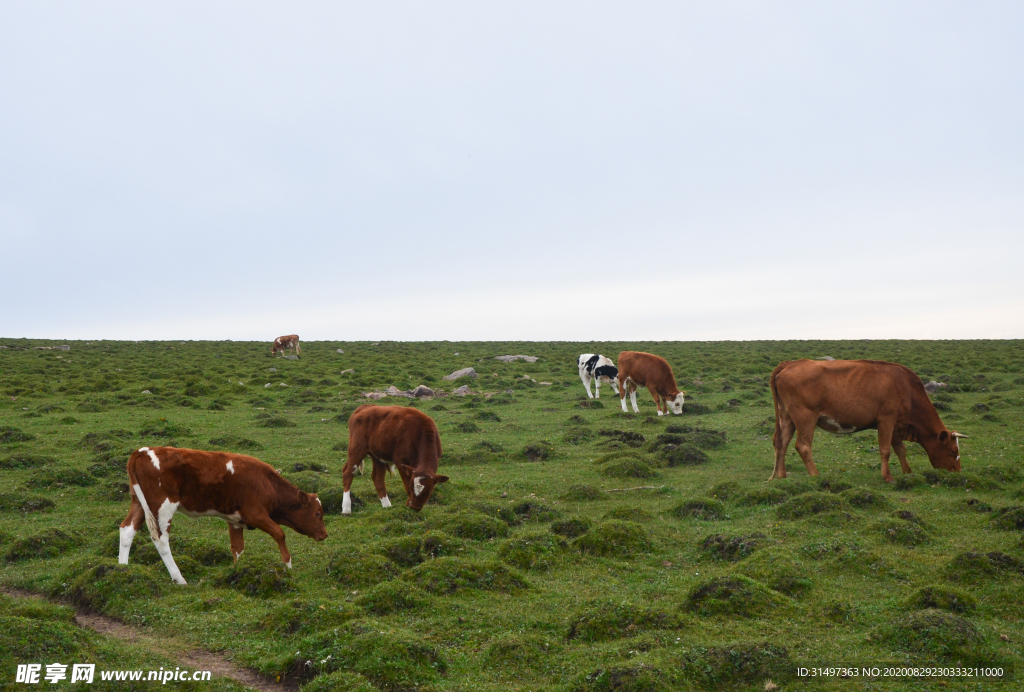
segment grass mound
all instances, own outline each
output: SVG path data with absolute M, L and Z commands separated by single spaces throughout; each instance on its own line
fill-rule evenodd
M 439 527 L 452 536 L 480 541 L 505 537 L 509 535 L 509 529 L 506 523 L 475 510 L 463 510 L 456 513 L 440 517 L 437 521 Z
M 361 675 L 350 671 L 340 670 L 323 675 L 319 675 L 301 687 L 301 692 L 379 692 L 378 688 L 374 686 L 371 682 Z
M 261 627 L 280 635 L 289 636 L 300 633 L 306 633 L 328 628 L 336 627 L 360 615 L 359 610 L 346 603 L 321 602 L 315 599 L 294 599 L 273 608 L 260 622 Z
M 256 426 L 264 428 L 284 428 L 297 427 L 297 424 L 285 417 L 281 416 L 268 416 L 268 417 L 260 419 L 255 422 Z
M 661 671 L 650 665 L 642 664 L 636 666 L 622 667 L 599 668 L 584 676 L 572 690 L 576 692 L 659 692 L 671 690 L 672 686 Z
M 88 487 L 94 485 L 97 481 L 94 476 L 81 470 L 69 467 L 49 467 L 38 471 L 24 484 L 30 488 L 58 488 L 68 486 Z
M 36 439 L 34 435 L 25 432 L 18 428 L 7 426 L 0 426 L 0 444 L 10 444 L 29 441 Z
M 165 417 L 148 421 L 144 423 L 139 434 L 142 438 L 149 437 L 161 439 L 168 439 L 191 435 L 191 430 L 185 426 L 168 421 Z
M 618 602 L 609 599 L 591 601 L 583 606 L 572 619 L 566 636 L 567 640 L 577 640 L 585 642 L 598 642 L 636 635 L 649 630 L 674 628 L 679 624 L 676 618 L 665 612 L 626 602 Z
M 904 601 L 904 607 L 913 610 L 936 609 L 965 614 L 976 610 L 978 601 L 972 595 L 957 589 L 934 585 L 920 588 Z
M 649 513 L 639 507 L 629 506 L 620 506 L 612 509 L 604 515 L 603 519 L 616 519 L 626 521 L 630 521 L 642 524 L 653 521 L 654 517 Z
M 888 645 L 894 649 L 916 655 L 923 659 L 961 662 L 966 664 L 991 663 L 993 658 L 982 646 L 982 637 L 977 628 L 969 621 L 958 615 L 938 609 L 924 609 L 910 614 L 880 627 L 872 634 L 872 638 Z
M 721 520 L 726 518 L 725 506 L 721 502 L 710 500 L 689 500 L 682 503 L 669 510 L 670 514 L 678 518 L 692 518 L 704 520 Z
M 364 684 L 357 675 L 373 684 L 370 689 L 402 692 L 427 687 L 447 670 L 447 664 L 434 648 L 424 643 L 423 637 L 399 630 L 383 632 L 379 628 L 360 621 L 353 621 L 344 628 L 342 636 L 332 632 L 319 633 L 297 643 L 303 655 L 295 662 L 304 668 L 307 659 L 311 664 L 305 674 L 320 673 L 323 678 L 320 689 L 347 690 L 351 688 L 335 686 L 352 681 L 358 690 Z M 348 675 L 339 676 L 342 671 Z M 320 678 L 314 678 L 312 685 Z
M 585 517 L 573 517 L 568 519 L 556 522 L 551 525 L 550 529 L 552 533 L 567 538 L 575 538 L 588 532 L 592 525 L 591 521 Z
M 914 490 L 918 488 L 927 487 L 928 484 L 921 475 L 912 473 L 900 476 L 895 481 L 893 485 L 894 489 L 905 492 Z
M 780 489 L 773 487 L 764 487 L 740 495 L 736 498 L 737 504 L 744 506 L 767 505 L 778 505 L 784 503 L 789 499 L 790 495 Z
M 213 438 L 208 441 L 213 449 L 235 450 L 241 450 L 247 452 L 251 452 L 263 450 L 264 446 L 258 442 L 247 438 L 231 435 L 225 435 Z
M 5 459 L 0 462 L 0 469 L 7 470 L 21 470 L 35 468 L 55 463 L 55 459 L 51 457 L 31 454 L 14 454 Z
M 497 561 L 473 561 L 452 557 L 443 557 L 428 561 L 405 573 L 403 579 L 422 588 L 431 593 L 440 595 L 449 594 L 466 589 L 476 589 L 488 591 L 513 592 L 523 589 L 529 588 L 529 584 L 520 576 Z
M 617 442 L 629 447 L 639 448 L 646 440 L 646 437 L 640 432 L 603 429 L 598 432 L 599 436 L 608 437 Z
M 930 541 L 930 536 L 924 528 L 912 522 L 888 519 L 876 524 L 875 530 L 888 542 L 909 547 L 914 547 Z
M 1018 506 L 1012 506 L 996 510 L 993 514 L 992 521 L 992 525 L 998 529 L 1010 531 L 1024 531 L 1024 507 Z
M 513 636 L 501 636 L 491 642 L 486 653 L 487 660 L 493 666 L 521 665 L 525 663 L 534 668 L 544 665 L 546 659 L 550 660 L 551 654 L 559 652 L 564 648 L 560 645 L 535 636 Z
M 808 575 L 811 571 L 806 569 L 787 552 L 767 551 L 758 551 L 742 561 L 739 572 L 766 585 L 773 590 L 794 598 L 802 596 L 813 588 L 814 584 Z
M 646 531 L 641 525 L 631 522 L 612 520 L 599 523 L 588 532 L 573 541 L 573 546 L 583 554 L 606 557 L 615 557 L 626 558 L 638 553 L 649 551 L 652 546 Z
M 1002 552 L 996 551 L 985 553 L 971 551 L 958 554 L 945 566 L 945 575 L 950 581 L 971 584 L 983 579 L 997 578 L 1006 575 L 1024 575 L 1024 561 Z
M 546 461 L 555 458 L 555 448 L 550 442 L 543 440 L 531 444 L 524 447 L 520 453 L 522 457 L 529 461 Z
M 80 544 L 80 539 L 72 536 L 56 528 L 51 528 L 38 534 L 15 541 L 5 553 L 4 560 L 10 563 L 39 558 L 43 559 L 55 557 L 64 553 Z
M 566 430 L 562 438 L 565 443 L 575 445 L 579 445 L 590 441 L 595 438 L 594 432 L 588 428 L 582 427 L 573 427 Z
M 852 506 L 861 509 L 877 508 L 882 509 L 890 507 L 889 501 L 878 492 L 862 488 L 860 489 L 850 489 L 843 492 L 841 496 Z
M 368 591 L 357 598 L 356 603 L 370 613 L 381 616 L 404 611 L 412 610 L 426 606 L 430 600 L 428 594 L 420 588 L 399 580 L 393 580 L 378 584 Z
M 689 592 L 685 604 L 686 609 L 701 615 L 736 615 L 744 617 L 757 617 L 784 603 L 783 599 L 780 595 L 761 583 L 741 575 L 733 575 L 713 579 L 695 587 Z
M 843 499 L 828 493 L 814 492 L 798 496 L 777 507 L 776 514 L 780 519 L 794 519 L 840 509 L 846 505 Z
M 498 550 L 499 559 L 515 567 L 533 571 L 546 571 L 553 567 L 566 552 L 569 544 L 562 538 L 547 532 L 535 532 L 516 536 L 504 542 Z
M 320 489 L 317 493 L 325 515 L 338 515 L 342 513 L 344 491 L 341 485 Z M 363 510 L 367 504 L 358 496 L 351 494 L 351 508 L 353 513 Z
M 704 554 L 714 559 L 726 561 L 737 561 L 753 553 L 761 544 L 765 537 L 761 532 L 745 536 L 728 536 L 721 534 L 710 535 L 701 542 L 701 549 Z
M 572 484 L 561 497 L 561 499 L 571 501 L 592 501 L 601 499 L 604 496 L 600 489 L 589 485 L 579 484 Z
M 603 464 L 600 471 L 602 475 L 613 478 L 625 478 L 646 479 L 658 477 L 660 473 L 646 460 L 636 456 L 618 457 L 615 461 L 609 461 Z
M 532 500 L 525 500 L 514 505 L 512 509 L 513 513 L 522 521 L 547 522 L 560 518 L 561 514 L 560 512 L 538 501 Z
M 382 556 L 371 554 L 359 554 L 353 551 L 341 551 L 330 559 L 327 568 L 327 574 L 334 580 L 344 587 L 351 589 L 376 584 L 393 578 L 398 574 L 398 570 L 394 563 Z
M 295 589 L 289 569 L 279 559 L 265 558 L 251 558 L 247 560 L 240 560 L 239 563 L 225 570 L 215 581 L 217 585 L 233 589 L 248 596 L 262 598 L 266 598 L 290 592 Z
M 380 552 L 385 557 L 401 567 L 412 567 L 422 562 L 425 558 L 421 550 L 421 539 L 416 536 L 405 536 L 383 542 L 380 548 Z
M 988 513 L 993 511 L 993 507 L 989 504 L 976 498 L 969 498 L 964 503 L 967 509 L 974 512 L 981 513 Z
M 704 464 L 710 461 L 710 457 L 693 444 L 683 444 L 675 445 L 666 445 L 658 451 L 661 457 L 669 467 L 688 466 Z
M 731 499 L 735 499 L 743 494 L 743 487 L 738 482 L 732 481 L 728 481 L 717 484 L 710 489 L 707 494 L 710 497 L 722 501 L 726 501 Z
M 764 685 L 764 689 L 769 689 L 764 681 L 769 679 L 775 682 L 785 683 L 793 678 L 796 665 L 786 648 L 766 642 L 762 643 L 741 643 L 723 647 L 695 647 L 684 650 L 679 656 L 682 675 L 704 689 L 714 690 L 741 685 Z
M 171 582 L 162 564 L 157 568 L 138 564 L 120 565 L 114 560 L 103 558 L 90 558 L 74 562 L 61 576 L 51 593 L 53 597 L 64 598 L 77 605 L 100 612 L 111 606 L 122 606 L 133 603 L 137 603 L 139 599 L 159 597 Z
M 988 489 L 998 486 L 994 481 L 966 472 L 952 472 L 941 469 L 929 469 L 921 474 L 929 485 L 951 488 L 978 489 Z
M 55 506 L 53 501 L 45 497 L 28 495 L 17 492 L 9 492 L 5 493 L 0 493 L 0 512 L 11 512 L 18 511 L 23 513 L 36 512 L 43 512 L 52 510 Z

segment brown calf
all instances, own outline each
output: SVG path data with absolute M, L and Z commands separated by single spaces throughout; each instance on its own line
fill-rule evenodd
M 283 560 L 290 569 L 291 559 L 280 524 L 319 541 L 327 538 L 322 507 L 317 496 L 304 493 L 287 482 L 269 465 L 255 458 L 234 454 L 167 447 L 143 447 L 131 455 L 127 465 L 131 495 L 130 510 L 120 529 L 119 563 L 127 564 L 132 541 L 144 521 L 148 525 L 151 537 L 173 580 L 179 584 L 186 584 L 170 552 L 168 533 L 171 521 L 177 510 L 190 517 L 211 516 L 223 519 L 228 523 L 232 553 L 236 562 L 244 547 L 242 530 L 258 528 L 271 535 L 278 545 Z
M 634 412 L 639 413 L 636 397 L 636 389 L 641 386 L 647 387 L 656 404 L 659 416 L 668 414 L 670 410 L 677 415 L 682 413 L 684 394 L 677 387 L 674 375 L 667 361 L 659 356 L 642 352 L 623 351 L 618 356 L 618 370 L 619 394 L 623 412 L 628 412 L 625 398 L 628 390 Z
M 828 361 L 797 360 L 780 363 L 772 373 L 770 383 L 774 400 L 776 420 L 774 437 L 775 467 L 772 478 L 786 478 L 785 456 L 795 431 L 797 437 L 796 448 L 810 475 L 819 475 L 811 455 L 815 426 L 836 434 L 848 434 L 867 429 L 877 429 L 882 476 L 887 483 L 893 480 L 889 467 L 890 449 L 896 451 L 904 474 L 911 473 L 903 441 L 917 442 L 924 448 L 933 467 L 954 471 L 961 469 L 958 439 L 966 436 L 948 430 L 940 419 L 919 378 L 913 371 L 899 364 L 872 360 Z
M 448 476 L 436 475 L 438 460 L 442 453 L 440 438 L 436 425 L 430 417 L 416 409 L 407 407 L 363 405 L 356 409 L 348 420 L 349 438 L 347 461 L 343 470 L 343 514 L 351 514 L 350 489 L 355 469 L 362 470 L 364 459 L 368 454 L 373 461 L 372 479 L 383 507 L 391 507 L 385 484 L 385 474 L 389 469 L 401 476 L 407 495 L 407 507 L 419 512 L 430 497 L 436 485 L 449 481 Z
M 275 339 L 271 349 L 271 355 L 276 355 L 277 352 L 283 352 L 287 350 L 294 350 L 296 357 L 300 354 L 299 336 L 294 334 L 292 335 L 280 336 Z

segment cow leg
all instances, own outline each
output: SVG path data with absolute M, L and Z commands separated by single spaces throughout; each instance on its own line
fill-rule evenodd
M 371 477 L 381 503 L 383 508 L 390 508 L 391 504 L 387 494 L 385 479 L 387 471 L 387 464 L 374 459 L 372 468 Z
M 229 523 L 228 525 L 231 550 L 235 565 L 244 550 L 244 533 L 241 526 L 234 525 Z
M 887 482 L 893 482 L 893 477 L 890 470 L 889 462 L 892 443 L 893 423 L 879 420 L 878 425 L 879 452 L 882 464 L 881 468 L 883 479 Z
M 906 455 L 906 449 L 902 440 L 894 440 L 892 442 L 892 448 L 895 452 L 900 462 L 902 471 L 905 474 L 913 473 L 908 463 Z
M 587 392 L 589 398 L 593 398 L 590 387 L 590 377 L 586 371 L 581 371 L 580 373 L 581 379 Z
M 657 409 L 658 417 L 663 415 L 661 399 L 660 395 L 656 391 L 649 389 L 649 393 L 651 394 Z
M 173 581 L 181 585 L 187 584 L 173 558 L 169 545 L 169 527 L 174 514 L 180 503 L 172 502 L 169 498 L 164 500 L 158 511 L 157 518 L 159 529 L 159 537 L 153 537 L 153 542 L 165 565 Z
M 356 468 L 361 468 L 364 459 L 368 452 L 368 450 L 364 442 L 360 440 L 354 440 L 351 435 L 346 464 L 343 469 L 343 501 L 342 514 L 351 514 L 351 499 L 350 490 L 352 481 Z
M 630 396 L 633 412 L 638 414 L 639 410 L 638 405 L 636 399 L 636 392 L 637 390 L 635 385 L 631 383 L 630 388 Z
M 623 381 L 618 382 L 620 383 L 619 393 L 621 406 L 624 413 L 628 413 L 626 401 L 627 389 L 627 383 Z
M 272 520 L 269 516 L 264 515 L 254 519 L 251 523 L 253 527 L 261 530 L 267 533 L 277 542 L 280 552 L 282 560 L 288 569 L 292 568 L 291 557 L 286 545 L 285 536 L 284 532 L 279 525 Z
M 815 428 L 815 421 L 796 422 L 797 439 L 796 444 L 796 450 L 805 464 L 807 471 L 810 476 L 815 476 L 820 475 L 813 460 L 812 447 Z
M 776 430 L 773 436 L 773 443 L 775 450 L 775 469 L 770 481 L 774 478 L 786 478 L 785 459 L 789 445 L 796 430 L 796 426 L 788 416 L 776 421 Z
M 600 399 L 600 389 L 601 377 L 594 377 L 595 391 L 595 398 Z
M 141 505 L 136 497 L 133 490 L 131 494 L 131 505 L 127 516 L 120 526 L 120 533 L 119 556 L 118 560 L 120 564 L 128 564 L 130 550 L 135 535 L 145 520 L 145 515 Z

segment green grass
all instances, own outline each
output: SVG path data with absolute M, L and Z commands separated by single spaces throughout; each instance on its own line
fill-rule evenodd
M 267 344 L 228 342 L 70 342 L 71 352 L 33 349 L 57 342 L 1 339 L 0 367 L 0 582 L 57 597 L 217 652 L 268 674 L 292 676 L 309 690 L 643 690 L 762 689 L 767 677 L 786 690 L 865 690 L 865 680 L 795 680 L 795 666 L 826 663 L 942 665 L 991 661 L 1012 668 L 1024 661 L 1024 476 L 1020 469 L 1024 444 L 1024 343 L 1014 342 L 481 343 L 306 343 L 300 361 L 269 357 Z M 813 449 L 822 477 L 809 480 L 793 448 L 787 457 L 790 478 L 765 483 L 773 468 L 770 372 L 780 360 L 825 356 L 894 360 L 950 386 L 934 396 L 946 425 L 963 433 L 961 475 L 932 470 L 920 446 L 907 445 L 913 473 L 890 485 L 881 480 L 874 432 L 838 437 L 818 431 Z M 167 445 L 251 453 L 324 498 L 329 539 L 319 544 L 287 530 L 294 570 L 282 572 L 277 547 L 265 533 L 250 532 L 238 567 L 231 565 L 226 527 L 220 520 L 175 517 L 170 543 L 189 586 L 176 587 L 142 531 L 127 567 L 116 565 L 117 527 L 129 508 L 123 468 L 132 448 Z M 387 477 L 394 508 L 383 510 L 367 474 L 354 480 L 354 514 L 339 514 L 348 417 L 368 391 L 427 386 L 454 389 L 440 377 L 470 365 L 481 375 L 470 383 L 475 396 L 379 402 L 416 407 L 436 419 L 444 448 L 439 471 L 452 477 L 420 515 L 405 510 L 401 481 Z M 623 414 L 610 391 L 599 401 L 587 400 L 574 365 L 580 352 L 600 352 L 614 358 L 626 347 L 665 355 L 688 399 L 684 415 L 658 418 L 647 392 L 638 393 L 641 415 Z M 6 665 L 32 657 L 49 637 L 64 651 L 115 661 L 122 645 L 70 627 L 66 610 L 40 605 L 37 615 L 13 614 L 0 650 Z M 871 689 L 930 690 L 933 680 L 878 680 Z M 537 355 L 537 363 L 494 361 L 506 352 Z M 984 689 L 1015 689 L 1016 683 L 986 682 Z M 983 689 L 960 681 L 944 689 Z

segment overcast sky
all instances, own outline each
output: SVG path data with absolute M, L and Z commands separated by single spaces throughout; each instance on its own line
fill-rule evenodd
M 946 338 L 1024 338 L 1024 6 L 1017 2 L 680 3 L 518 2 L 101 3 L 0 2 L 0 337 L 265 340 L 294 331 L 307 340 Z

